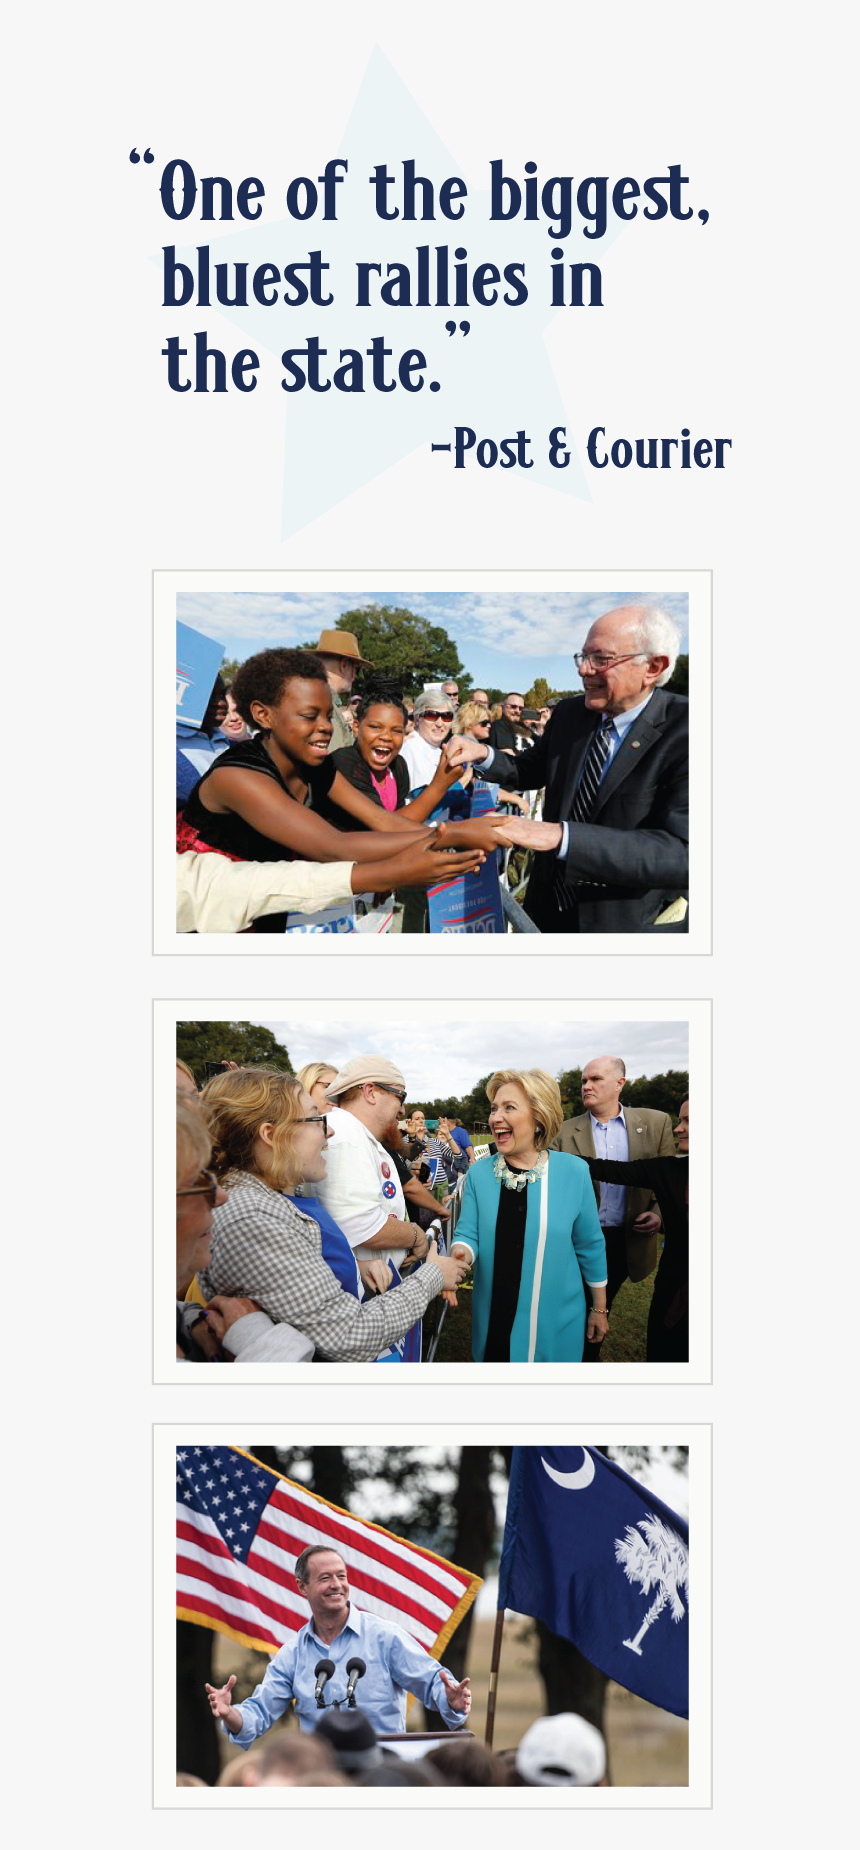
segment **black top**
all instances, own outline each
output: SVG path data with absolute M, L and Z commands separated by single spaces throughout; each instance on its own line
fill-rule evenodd
M 363 758 L 357 745 L 340 748 L 329 755 L 336 769 L 344 776 L 351 786 L 367 797 L 379 807 L 384 808 L 379 791 L 370 767 Z M 405 760 L 398 754 L 389 767 L 395 778 L 398 811 L 405 806 L 411 783 L 410 776 Z M 342 829 L 356 830 L 367 826 L 353 819 L 334 805 L 328 805 L 326 811 L 333 823 Z
M 654 1289 L 660 1298 L 672 1294 L 689 1279 L 689 1219 L 687 1198 L 690 1161 L 686 1155 L 668 1155 L 626 1162 L 586 1157 L 592 1179 L 651 1188 L 656 1196 L 663 1226 L 664 1244 Z
M 492 749 L 513 752 L 521 748 L 521 732 L 516 731 L 510 721 L 503 716 L 492 724 L 490 732 L 489 742 Z
M 528 1182 L 519 1190 L 509 1189 L 502 1182 L 495 1231 L 495 1250 L 491 1300 L 484 1362 L 510 1362 L 510 1342 L 520 1291 L 528 1202 Z M 523 1173 L 513 1165 L 505 1163 L 512 1173 Z
M 194 827 L 203 842 L 239 860 L 269 862 L 301 858 L 297 851 L 260 833 L 242 818 L 236 814 L 217 815 L 207 810 L 200 799 L 201 788 L 213 773 L 234 768 L 250 770 L 271 778 L 291 801 L 297 801 L 270 757 L 261 736 L 232 746 L 214 761 L 193 789 L 184 806 L 184 819 Z M 306 774 L 309 789 L 306 807 L 319 810 L 331 787 L 336 771 L 332 753 L 318 767 L 307 767 Z M 260 921 L 268 930 L 273 928 L 268 921 Z

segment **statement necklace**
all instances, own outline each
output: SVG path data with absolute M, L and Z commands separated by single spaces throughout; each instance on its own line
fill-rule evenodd
M 527 1185 L 541 1178 L 548 1165 L 548 1157 L 545 1151 L 539 1155 L 536 1165 L 532 1169 L 516 1172 L 510 1169 L 503 1154 L 499 1152 L 494 1163 L 494 1174 L 505 1187 L 518 1191 Z

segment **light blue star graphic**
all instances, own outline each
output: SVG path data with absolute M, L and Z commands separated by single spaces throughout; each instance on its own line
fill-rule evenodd
M 323 220 L 322 186 L 316 215 L 303 222 L 291 217 L 271 218 L 276 196 L 269 179 L 261 220 L 227 233 L 195 220 L 195 242 L 176 247 L 176 257 L 197 276 L 197 244 L 209 243 L 210 300 L 215 303 L 215 264 L 227 264 L 228 293 L 235 295 L 235 263 L 248 264 L 248 292 L 257 266 L 307 262 L 310 251 L 323 253 L 323 293 L 335 295 L 331 306 L 286 306 L 282 281 L 274 305 L 194 307 L 163 309 L 165 334 L 180 334 L 186 376 L 193 376 L 195 331 L 206 329 L 209 345 L 233 355 L 218 326 L 229 319 L 261 360 L 256 389 L 283 399 L 285 426 L 282 538 L 288 537 L 419 447 L 454 441 L 455 426 L 466 426 L 497 443 L 523 429 L 531 440 L 527 455 L 534 467 L 492 471 L 499 483 L 539 483 L 574 498 L 591 498 L 543 336 L 556 314 L 584 318 L 600 309 L 551 306 L 551 250 L 563 250 L 566 276 L 570 262 L 602 262 L 620 227 L 613 218 L 602 239 L 587 239 L 578 219 L 564 241 L 551 236 L 547 217 L 490 222 L 490 191 L 469 190 L 462 219 L 450 222 L 438 210 L 442 180 L 464 175 L 378 46 L 372 54 L 337 155 L 348 162 L 348 172 L 336 189 L 337 221 Z M 303 348 L 314 334 L 326 349 L 320 375 L 332 378 L 346 347 L 364 355 L 364 393 L 281 391 L 283 351 Z M 435 249 L 448 247 L 448 306 L 398 308 L 380 301 L 388 263 L 407 264 L 415 296 L 418 246 L 430 246 L 431 298 L 435 299 Z M 428 360 L 421 392 L 377 392 L 370 383 L 369 343 L 380 335 L 392 352 L 385 369 L 392 378 L 402 352 L 418 348 Z M 522 264 L 529 299 L 520 306 L 505 305 L 503 294 L 514 292 L 501 276 L 497 303 L 483 307 L 473 300 L 471 279 L 478 265 Z M 406 159 L 433 183 L 435 219 L 404 221 L 402 176 Z M 401 217 L 390 222 L 377 217 L 371 175 L 381 162 L 395 178 L 387 204 L 401 206 Z M 556 426 L 566 426 L 570 463 L 561 471 L 549 463 L 549 434 Z M 454 305 L 455 251 L 464 249 L 470 287 L 468 306 Z M 358 261 L 382 264 L 382 275 L 370 279 L 370 306 L 357 307 Z M 454 453 L 433 456 L 434 468 L 454 472 Z M 505 171 L 523 187 L 525 176 L 513 162 Z M 284 197 L 291 175 L 278 175 L 277 188 Z M 168 220 L 168 242 L 185 228 Z M 505 156 L 502 146 L 488 150 L 487 162 Z M 479 468 L 473 448 L 465 465 L 475 474 Z M 552 175 L 538 171 L 539 188 Z

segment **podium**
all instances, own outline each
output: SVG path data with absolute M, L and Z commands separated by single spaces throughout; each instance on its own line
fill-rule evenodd
M 402 1732 L 376 1735 L 379 1744 L 407 1759 L 419 1759 L 438 1745 L 466 1739 L 472 1741 L 475 1737 L 473 1731 L 465 1728 L 456 1730 L 445 1730 L 430 1732 Z

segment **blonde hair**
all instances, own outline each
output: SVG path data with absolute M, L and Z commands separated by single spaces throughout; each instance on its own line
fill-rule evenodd
M 500 701 L 492 705 L 489 711 L 490 720 L 494 723 L 503 717 L 503 705 Z
M 458 736 L 468 734 L 473 726 L 477 723 L 485 724 L 490 723 L 490 715 L 487 709 L 482 704 L 470 701 L 456 711 L 452 732 Z
M 211 1078 L 201 1091 L 201 1106 L 213 1140 L 212 1164 L 220 1181 L 233 1172 L 257 1174 L 276 1191 L 291 1191 L 300 1180 L 300 1166 L 292 1148 L 292 1130 L 303 1115 L 301 1104 L 302 1084 L 298 1078 L 270 1068 L 241 1068 Z M 262 1153 L 254 1148 L 259 1131 L 265 1122 L 273 1126 L 272 1144 Z
M 211 1152 L 211 1143 L 207 1127 L 197 1107 L 189 1103 L 185 1095 L 177 1091 L 177 1139 L 176 1146 L 177 1190 L 187 1177 L 192 1165 L 202 1168 L 208 1164 Z
M 325 1062 L 313 1062 L 304 1066 L 296 1076 L 299 1083 L 311 1095 L 313 1086 L 320 1082 L 324 1074 L 330 1074 L 334 1076 L 338 1071 L 337 1067 Z
M 516 1084 L 525 1095 L 535 1117 L 535 1146 L 544 1148 L 551 1143 L 560 1130 L 564 1117 L 560 1091 L 557 1081 L 543 1069 L 530 1069 L 526 1070 L 504 1069 L 493 1074 L 487 1083 L 486 1092 L 491 1105 L 503 1084 Z
M 189 1065 L 183 1060 L 178 1057 L 176 1059 L 176 1067 L 184 1073 L 192 1082 L 195 1086 L 195 1090 L 197 1084 L 195 1076 Z

